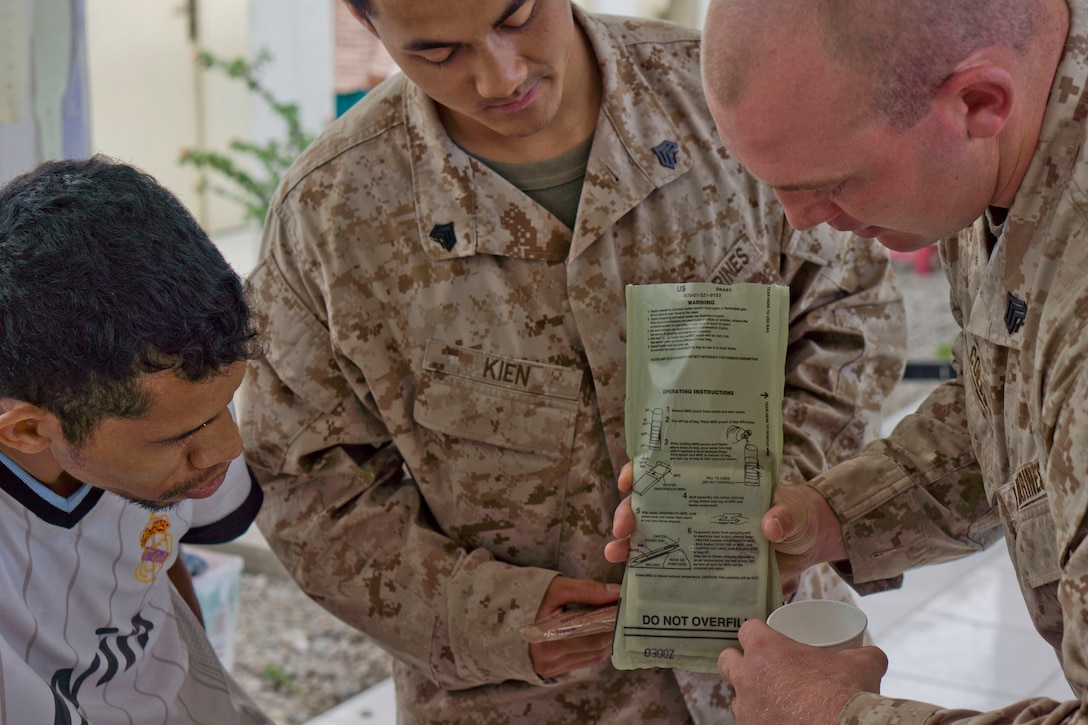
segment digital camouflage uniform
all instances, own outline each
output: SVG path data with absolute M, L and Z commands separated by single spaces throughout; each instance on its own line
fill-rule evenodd
M 246 453 L 266 492 L 260 527 L 299 585 L 316 601 L 394 654 L 397 697 L 403 722 L 679 724 L 690 720 L 672 670 L 617 671 L 604 664 L 544 682 L 536 674 L 518 628 L 533 621 L 549 583 L 557 574 L 619 583 L 623 568 L 603 559 L 619 494 L 614 481 L 625 457 L 625 284 L 688 281 L 781 283 L 791 287 L 785 476 L 797 483 L 858 450 L 879 422 L 879 403 L 899 377 L 905 345 L 903 311 L 885 252 L 877 244 L 827 231 L 799 234 L 789 228 L 772 192 L 743 173 L 721 146 L 700 89 L 698 32 L 662 23 L 587 16 L 575 9 L 602 67 L 603 100 L 574 232 L 449 140 L 430 101 L 401 75 L 382 85 L 325 132 L 286 175 L 266 224 L 266 253 L 251 278 L 267 321 L 269 355 L 249 369 L 240 398 Z
M 1037 697 L 985 715 L 865 694 L 853 698 L 839 718 L 850 725 L 930 725 L 998 723 L 1088 723 L 1088 542 L 1088 277 L 1088 159 L 1084 148 L 1088 115 L 1088 3 L 1071 1 L 1071 33 L 1052 89 L 1037 150 L 991 255 L 987 250 L 994 239 L 985 218 L 942 247 L 942 259 L 951 283 L 952 310 L 963 331 L 954 347 L 960 376 L 936 389 L 917 414 L 904 420 L 889 439 L 872 445 L 858 458 L 814 482 L 842 519 L 854 580 L 861 582 L 893 577 L 908 568 L 964 555 L 1004 535 L 1031 617 L 1042 636 L 1056 648 L 1077 699 L 1061 703 Z

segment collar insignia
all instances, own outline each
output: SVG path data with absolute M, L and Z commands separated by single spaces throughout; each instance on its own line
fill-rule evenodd
M 429 237 L 442 247 L 448 252 L 452 251 L 457 242 L 456 235 L 454 231 L 454 223 L 450 223 L 436 224 L 429 233 Z
M 660 164 L 664 167 L 670 169 L 675 169 L 677 161 L 678 144 L 670 140 L 666 140 L 652 148 Z
M 1017 298 L 1011 293 L 1007 293 L 1007 305 L 1004 318 L 1005 324 L 1009 334 L 1016 334 L 1022 327 L 1026 317 L 1027 307 L 1027 303 Z

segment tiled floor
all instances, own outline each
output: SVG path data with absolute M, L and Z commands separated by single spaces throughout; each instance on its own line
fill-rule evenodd
M 990 710 L 1036 694 L 1062 700 L 1072 698 L 1072 691 L 1063 676 L 1055 653 L 1034 630 L 1021 596 L 1004 541 L 999 541 L 985 551 L 966 558 L 908 572 L 902 589 L 859 598 L 859 603 L 869 616 L 871 637 L 889 656 L 889 669 L 882 681 L 883 695 L 919 700 L 949 707 Z M 907 410 L 885 418 L 883 434 L 887 435 Z
M 1058 699 L 1071 699 L 1072 693 L 1062 675 L 1056 655 L 1032 628 L 1003 542 L 999 542 L 986 551 L 961 560 L 911 571 L 902 590 L 861 597 L 860 604 L 869 616 L 872 638 L 889 656 L 889 669 L 882 683 L 882 693 L 952 707 L 990 710 L 1029 696 L 1042 695 Z
M 949 707 L 989 710 L 1035 694 L 1066 700 L 1073 696 L 1061 673 L 1055 654 L 1033 630 L 1022 602 L 1003 541 L 986 551 L 965 559 L 909 572 L 902 590 L 861 597 L 860 604 L 869 617 L 873 641 L 888 654 L 890 666 L 881 686 L 885 695 L 925 701 Z M 389 725 L 395 722 L 395 700 L 391 682 L 387 680 L 307 723 L 311 725 Z M 216 240 L 230 263 L 242 274 L 248 273 L 256 259 L 256 230 L 245 229 L 216 236 Z M 895 418 L 886 421 L 886 431 L 894 424 Z

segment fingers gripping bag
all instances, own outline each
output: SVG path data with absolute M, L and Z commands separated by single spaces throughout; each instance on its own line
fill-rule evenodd
M 781 604 L 781 584 L 772 548 L 761 532 L 760 520 L 771 504 L 782 458 L 782 405 L 789 297 L 787 288 L 779 285 L 690 283 L 627 286 L 626 450 L 635 468 L 632 507 L 636 520 L 614 634 L 612 662 L 619 669 L 666 667 L 717 673 L 717 656 L 725 647 L 738 647 L 737 632 L 746 619 L 764 619 Z

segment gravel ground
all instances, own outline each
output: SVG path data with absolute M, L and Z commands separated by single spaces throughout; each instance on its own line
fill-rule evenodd
M 243 573 L 233 673 L 239 683 L 278 725 L 299 725 L 390 676 L 390 657 L 362 634 L 337 619 L 308 598 L 285 576 Z
M 238 629 L 236 634 L 234 676 L 279 725 L 300 725 L 390 675 L 390 657 L 363 635 L 339 621 L 309 599 L 284 575 L 243 573 Z M 908 334 L 912 360 L 935 360 L 943 347 L 951 344 L 957 328 L 948 310 L 948 287 L 941 270 L 918 276 L 907 262 L 896 262 L 907 306 Z M 903 381 L 884 405 L 886 415 L 917 402 L 934 384 L 928 381 Z

